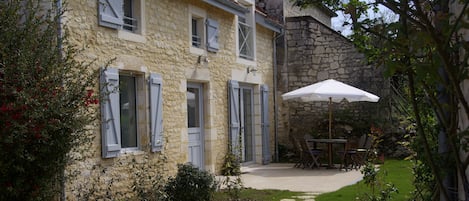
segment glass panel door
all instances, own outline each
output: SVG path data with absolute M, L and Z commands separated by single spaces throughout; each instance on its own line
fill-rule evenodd
M 249 162 L 254 161 L 254 145 L 255 147 L 254 138 L 254 129 L 253 100 L 253 89 L 250 87 L 241 87 L 240 100 L 241 130 L 242 152 L 242 156 L 243 162 Z

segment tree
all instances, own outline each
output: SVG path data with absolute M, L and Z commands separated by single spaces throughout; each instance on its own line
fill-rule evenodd
M 468 79 L 468 67 L 467 60 L 469 56 L 468 45 L 462 33 L 468 28 L 468 1 L 430 0 L 431 1 L 411 0 L 396 1 L 392 0 L 351 0 L 347 1 L 333 0 L 320 1 L 316 0 L 293 0 L 298 6 L 307 6 L 317 4 L 324 4 L 335 11 L 341 11 L 349 15 L 351 20 L 345 23 L 352 25 L 353 34 L 349 37 L 368 57 L 372 61 L 386 68 L 387 76 L 398 76 L 405 84 L 409 102 L 412 106 L 412 113 L 413 121 L 417 126 L 417 139 L 421 144 L 420 148 L 416 149 L 418 157 L 430 168 L 435 180 L 436 187 L 434 200 L 458 200 L 454 187 L 465 193 L 465 199 L 469 200 L 469 190 L 468 175 L 464 172 L 468 169 L 469 157 L 461 157 L 460 151 L 467 152 L 467 146 L 468 128 L 460 128 L 459 123 L 460 113 L 469 118 L 469 105 L 464 95 L 462 85 L 463 81 Z M 379 17 L 371 19 L 367 17 L 368 10 L 379 11 L 379 6 L 386 8 L 399 17 L 399 21 L 385 21 L 383 17 Z M 429 115 L 438 120 L 437 127 L 433 126 L 431 121 L 427 121 Z M 422 106 L 426 104 L 433 110 L 429 113 Z M 461 12 L 451 8 L 460 8 Z M 458 179 L 462 185 L 458 186 Z M 434 144 L 432 139 L 437 139 Z
M 56 5 L 56 1 L 33 0 L 21 1 L 0 1 L 0 49 L 0 200 L 49 200 L 59 194 L 62 175 L 71 150 L 91 139 L 86 128 L 94 119 L 93 106 L 99 102 L 93 90 L 96 74 L 88 68 L 89 64 L 79 62 L 74 59 L 78 54 L 77 49 L 67 43 L 67 34 L 61 34 L 60 19 L 64 10 Z

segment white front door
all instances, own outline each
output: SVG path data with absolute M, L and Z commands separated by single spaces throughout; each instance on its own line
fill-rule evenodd
M 203 110 L 203 89 L 202 84 L 188 83 L 186 96 L 187 100 L 187 111 L 188 133 L 188 161 L 200 169 L 204 169 L 204 136 L 203 129 L 204 131 Z

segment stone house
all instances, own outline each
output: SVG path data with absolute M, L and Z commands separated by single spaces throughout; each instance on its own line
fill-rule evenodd
M 66 199 L 111 197 L 115 199 L 125 199 L 134 195 L 133 188 L 145 178 L 156 178 L 162 174 L 166 176 L 174 174 L 177 169 L 177 164 L 189 162 L 201 169 L 219 174 L 229 147 L 240 147 L 243 164 L 258 163 L 269 163 L 272 159 L 270 137 L 274 130 L 273 112 L 275 104 L 272 91 L 274 83 L 275 53 L 275 39 L 281 31 L 282 26 L 257 9 L 254 0 L 103 0 L 69 0 L 63 21 L 72 44 L 83 47 L 81 61 L 94 61 L 100 72 L 96 79 L 96 86 L 104 96 L 99 109 L 101 117 L 94 130 L 94 140 L 87 144 L 78 153 L 72 153 L 76 159 L 67 167 Z
M 278 154 L 278 144 L 287 142 L 291 132 L 304 133 L 297 119 L 309 112 L 315 115 L 306 117 L 302 125 L 309 125 L 317 120 L 323 110 L 312 111 L 317 105 L 295 107 L 282 102 L 279 95 L 292 89 L 327 78 L 335 78 L 341 80 L 353 80 L 352 85 L 364 80 L 370 81 L 365 86 L 355 85 L 373 92 L 380 88 L 376 83 L 382 81 L 374 79 L 375 72 L 370 65 L 363 67 L 363 57 L 356 53 L 349 41 L 330 28 L 330 19 L 334 14 L 325 8 L 297 9 L 288 1 L 278 0 L 160 0 L 156 1 L 134 0 L 78 0 L 68 2 L 63 21 L 71 43 L 84 49 L 79 60 L 87 62 L 92 60 L 100 74 L 96 76 L 96 87 L 104 96 L 98 108 L 100 119 L 93 127 L 93 140 L 71 155 L 76 159 L 67 168 L 64 192 L 67 200 L 102 198 L 127 199 L 135 195 L 134 189 L 175 173 L 177 169 L 177 164 L 189 162 L 202 169 L 215 173 L 220 173 L 226 155 L 232 147 L 239 148 L 243 164 L 267 164 Z M 280 25 L 285 23 L 285 29 Z

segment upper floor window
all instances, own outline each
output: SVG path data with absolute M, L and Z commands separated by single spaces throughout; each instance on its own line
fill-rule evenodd
M 134 6 L 135 1 L 133 0 L 124 0 L 123 3 L 123 15 L 124 13 L 123 19 L 124 21 L 123 25 L 123 29 L 133 32 L 135 30 L 137 30 L 137 18 L 135 10 L 135 4 Z
M 244 59 L 253 60 L 254 56 L 254 47 L 253 32 L 253 28 L 251 24 L 250 25 L 246 19 L 247 18 L 239 17 L 238 18 L 238 39 L 239 45 L 238 43 L 239 51 L 239 56 Z
M 237 18 L 237 45 L 238 57 L 242 59 L 253 61 L 255 60 L 256 53 L 255 42 L 255 17 L 254 19 L 255 10 L 253 2 L 248 0 L 237 1 L 249 10 L 244 16 L 238 15 Z
M 99 6 L 98 10 L 99 14 L 99 24 L 106 27 L 133 32 L 131 33 L 143 34 L 144 28 L 144 12 L 143 10 L 144 0 L 99 0 Z
M 192 32 L 191 34 L 192 38 L 191 43 L 192 41 L 192 46 L 198 48 L 202 48 L 202 47 L 204 43 L 204 34 L 203 25 L 204 19 L 196 16 L 192 16 L 191 23 Z
M 194 6 L 190 6 L 189 9 L 190 14 L 189 15 L 189 27 L 190 33 L 189 31 L 190 52 L 196 54 L 201 55 L 206 53 L 206 51 L 217 52 L 219 48 L 219 43 L 218 39 L 219 33 L 219 24 L 217 20 L 211 19 L 206 18 L 206 14 L 205 10 L 199 8 Z

